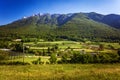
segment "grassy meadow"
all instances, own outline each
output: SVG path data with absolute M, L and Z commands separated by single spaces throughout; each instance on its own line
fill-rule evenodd
M 30 65 L 0 65 L 0 80 L 120 80 L 120 63 L 104 64 L 67 64 L 45 64 L 46 63 L 44 62 L 49 62 L 49 60 L 50 56 L 44 56 L 36 55 L 25 52 L 24 62 L 30 63 Z M 97 47 L 101 44 L 105 45 L 104 46 L 104 49 L 98 52 L 103 53 L 117 53 L 117 51 L 116 49 L 120 48 L 120 44 L 118 43 L 106 43 L 101 42 L 97 43 L 93 42 L 86 42 L 86 43 L 71 41 L 54 41 L 52 42 L 38 42 L 36 43 L 32 42 L 28 42 L 24 43 L 25 46 L 29 46 L 29 50 L 40 50 L 42 51 L 43 49 L 47 51 L 48 47 L 52 48 L 54 45 L 58 45 L 58 48 L 56 52 L 58 51 L 59 52 L 61 51 L 66 52 L 66 49 L 70 49 L 72 51 L 79 51 L 79 52 L 83 50 L 88 53 L 97 52 L 96 47 Z M 7 61 L 18 61 L 22 62 L 23 61 L 23 57 L 22 54 L 19 58 L 19 56 L 12 56 L 12 59 L 6 60 Z M 34 61 L 38 59 L 40 56 L 41 58 L 41 60 L 44 64 L 38 64 L 36 65 L 32 64 L 32 61 Z M 57 57 L 57 60 L 60 60 L 61 58 L 62 57 Z
M 120 80 L 120 64 L 56 64 L 52 65 L 48 64 L 50 65 L 34 65 L 18 66 L 13 66 L 15 65 L 11 66 L 0 66 L 0 80 Z

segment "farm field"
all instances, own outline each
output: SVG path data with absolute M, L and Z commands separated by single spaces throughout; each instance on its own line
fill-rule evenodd
M 47 49 L 48 47 L 52 47 L 54 45 L 58 45 L 60 49 L 64 49 L 69 47 L 75 49 L 84 49 L 91 45 L 94 46 L 98 46 L 99 44 L 103 44 L 105 48 L 108 48 L 110 46 L 114 47 L 116 49 L 120 48 L 120 44 L 118 43 L 112 43 L 102 42 L 96 43 L 98 42 L 89 42 L 89 41 L 85 43 L 81 42 L 71 41 L 57 41 L 49 42 L 45 41 L 47 42 L 36 42 L 38 43 L 31 42 L 27 42 L 23 44 L 27 46 L 28 44 L 31 50 L 32 49 Z
M 69 47 L 72 48 L 81 48 L 82 46 L 81 47 L 80 42 L 70 41 L 55 41 L 51 42 L 37 42 L 37 44 L 36 44 L 33 42 L 23 43 L 26 45 L 31 45 L 32 47 L 29 48 L 32 49 L 47 49 L 48 47 L 52 47 L 54 45 L 58 45 L 60 47 L 58 48 L 64 49 Z M 33 48 L 32 44 L 33 45 L 35 46 Z M 37 47 L 37 45 L 38 45 L 38 46 Z
M 5 65 L 0 66 L 0 80 L 120 80 L 120 64 L 56 64 L 52 65 L 48 64 L 50 65 L 34 65 L 18 66 L 3 66 Z
M 32 50 L 37 50 L 42 51 L 43 49 L 46 50 L 49 48 L 47 47 L 51 48 L 56 45 L 58 46 L 59 51 L 63 51 L 69 48 L 70 49 L 75 51 L 79 51 L 84 50 L 87 52 L 94 52 L 98 51 L 97 49 L 96 51 L 96 47 L 98 49 L 99 47 L 99 45 L 103 45 L 104 49 L 105 50 L 99 51 L 104 53 L 108 52 L 109 53 L 114 52 L 115 54 L 115 49 L 116 49 L 120 48 L 120 44 L 118 43 L 114 43 L 100 42 L 93 42 L 87 41 L 86 43 L 73 41 L 57 41 L 49 42 L 45 41 L 47 42 L 37 42 L 36 44 L 33 42 L 28 42 L 24 43 L 25 46 L 29 46 L 29 49 Z

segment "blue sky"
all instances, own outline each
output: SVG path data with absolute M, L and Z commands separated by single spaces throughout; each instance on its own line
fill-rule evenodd
M 113 13 L 116 14 L 120 14 L 120 4 L 119 6 L 120 0 L 0 0 L 0 25 L 7 24 L 12 22 L 25 16 L 30 16 L 34 14 L 41 13 L 52 13 L 50 14 L 57 13 L 67 13 L 84 12 L 95 12 L 103 14 L 109 14 Z

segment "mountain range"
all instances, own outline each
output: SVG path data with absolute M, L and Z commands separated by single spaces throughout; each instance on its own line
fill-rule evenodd
M 5 38 L 23 38 L 27 37 L 40 38 L 47 40 L 59 40 L 63 39 L 79 41 L 83 41 L 87 39 L 89 40 L 96 41 L 120 41 L 120 15 L 113 14 L 105 15 L 100 14 L 93 12 L 89 13 L 78 13 L 60 14 L 48 14 L 50 13 L 42 14 L 36 14 L 29 17 L 25 17 L 23 18 L 6 25 L 0 26 L 0 35 L 2 40 L 3 36 Z

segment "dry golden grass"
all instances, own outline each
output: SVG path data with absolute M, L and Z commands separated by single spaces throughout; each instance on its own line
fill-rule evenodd
M 54 64 L 56 65 L 36 65 L 20 66 L 0 66 L 0 80 L 120 80 L 120 64 L 60 64 L 62 65 L 58 64 Z

